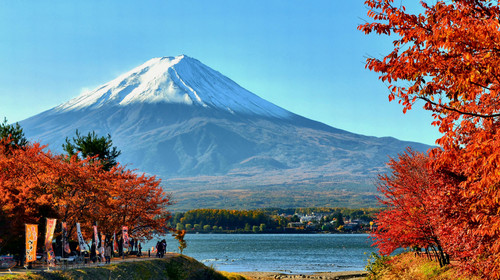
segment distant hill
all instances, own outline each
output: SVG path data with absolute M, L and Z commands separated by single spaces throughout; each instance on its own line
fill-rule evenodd
M 47 144 L 52 151 L 60 152 L 65 138 L 74 135 L 77 128 L 82 134 L 94 130 L 100 135 L 110 134 L 115 144 L 123 153 L 117 160 L 131 168 L 162 178 L 166 189 L 171 190 L 178 203 L 174 209 L 186 209 L 206 207 L 233 208 L 324 206 L 372 206 L 376 204 L 374 178 L 386 170 L 385 164 L 389 157 L 401 152 L 409 146 L 418 151 L 426 151 L 430 146 L 418 143 L 401 141 L 388 137 L 381 138 L 359 135 L 342 130 L 302 117 L 277 106 L 244 89 L 228 78 L 195 59 L 182 55 L 175 57 L 154 58 L 109 82 L 56 107 L 20 122 L 29 138 Z

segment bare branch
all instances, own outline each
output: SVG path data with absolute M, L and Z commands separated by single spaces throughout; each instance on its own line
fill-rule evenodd
M 418 97 L 418 98 L 427 102 L 435 106 L 440 107 L 445 110 L 456 112 L 461 114 L 474 117 L 487 118 L 491 118 L 500 117 L 500 113 L 494 114 L 489 114 L 489 115 L 474 113 L 462 111 L 442 104 L 439 104 L 425 97 Z

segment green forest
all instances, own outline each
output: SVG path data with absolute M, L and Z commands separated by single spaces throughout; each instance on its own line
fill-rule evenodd
M 192 210 L 173 214 L 169 222 L 171 227 L 189 232 L 206 233 L 278 233 L 288 232 L 292 233 L 303 232 L 366 232 L 370 230 L 371 223 L 380 209 L 374 208 L 353 209 L 345 208 L 290 208 L 286 209 L 272 208 L 254 210 L 201 209 Z

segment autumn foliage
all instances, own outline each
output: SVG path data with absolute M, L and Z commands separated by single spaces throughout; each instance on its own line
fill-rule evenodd
M 409 12 L 399 1 L 385 0 L 369 0 L 365 2 L 369 9 L 368 15 L 374 21 L 358 26 L 363 32 L 392 36 L 394 48 L 386 55 L 380 58 L 368 58 L 366 67 L 380 74 L 380 79 L 389 85 L 389 100 L 398 100 L 405 113 L 419 102 L 423 102 L 424 108 L 432 113 L 435 119 L 432 124 L 438 127 L 443 136 L 435 142 L 441 147 L 430 152 L 426 170 L 422 171 L 423 176 L 428 176 L 429 182 L 420 186 L 422 195 L 426 195 L 432 211 L 424 215 L 432 224 L 444 250 L 462 270 L 477 274 L 486 279 L 500 279 L 500 139 L 499 135 L 500 99 L 500 9 L 497 1 L 479 0 L 421 1 L 421 10 Z M 397 173 L 404 185 L 411 185 L 412 181 L 405 182 L 407 175 Z M 395 172 L 395 161 L 391 166 Z M 400 158 L 400 164 L 405 162 Z
M 377 215 L 377 229 L 372 233 L 376 240 L 375 245 L 379 247 L 380 252 L 386 255 L 390 254 L 395 250 L 402 247 L 427 250 L 443 265 L 449 263 L 448 255 L 444 252 L 438 231 L 439 224 L 434 220 L 438 213 L 436 206 L 441 204 L 440 197 L 437 193 L 439 189 L 433 181 L 432 170 L 427 169 L 428 157 L 423 154 L 409 150 L 397 159 L 391 159 L 388 164 L 392 171 L 392 175 L 380 175 L 378 189 L 384 198 L 379 201 L 388 208 Z
M 8 145 L 0 145 L 0 218 L 2 225 L 0 229 L 0 252 L 18 253 L 23 250 L 24 227 L 25 223 L 35 223 L 40 225 L 42 233 L 46 217 L 67 221 L 70 239 L 76 239 L 76 222 L 81 223 L 84 237 L 90 239 L 92 224 L 97 222 L 100 231 L 110 237 L 115 232 L 119 234 L 123 225 L 129 226 L 130 235 L 140 238 L 150 238 L 153 232 L 162 233 L 167 231 L 166 222 L 170 216 L 166 208 L 171 203 L 169 195 L 162 190 L 158 179 L 144 175 L 140 176 L 118 165 L 108 171 L 102 170 L 102 165 L 91 158 L 80 160 L 75 156 L 70 158 L 60 155 L 53 155 L 37 142 L 14 149 L 10 148 L 9 154 L 4 150 Z M 0 141 L 9 141 L 7 138 Z

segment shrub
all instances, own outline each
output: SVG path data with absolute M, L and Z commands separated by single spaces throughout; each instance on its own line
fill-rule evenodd
M 390 257 L 388 256 L 379 255 L 375 253 L 372 253 L 365 268 L 368 272 L 369 274 L 367 278 L 367 279 L 372 280 L 381 279 L 382 273 L 390 267 Z

